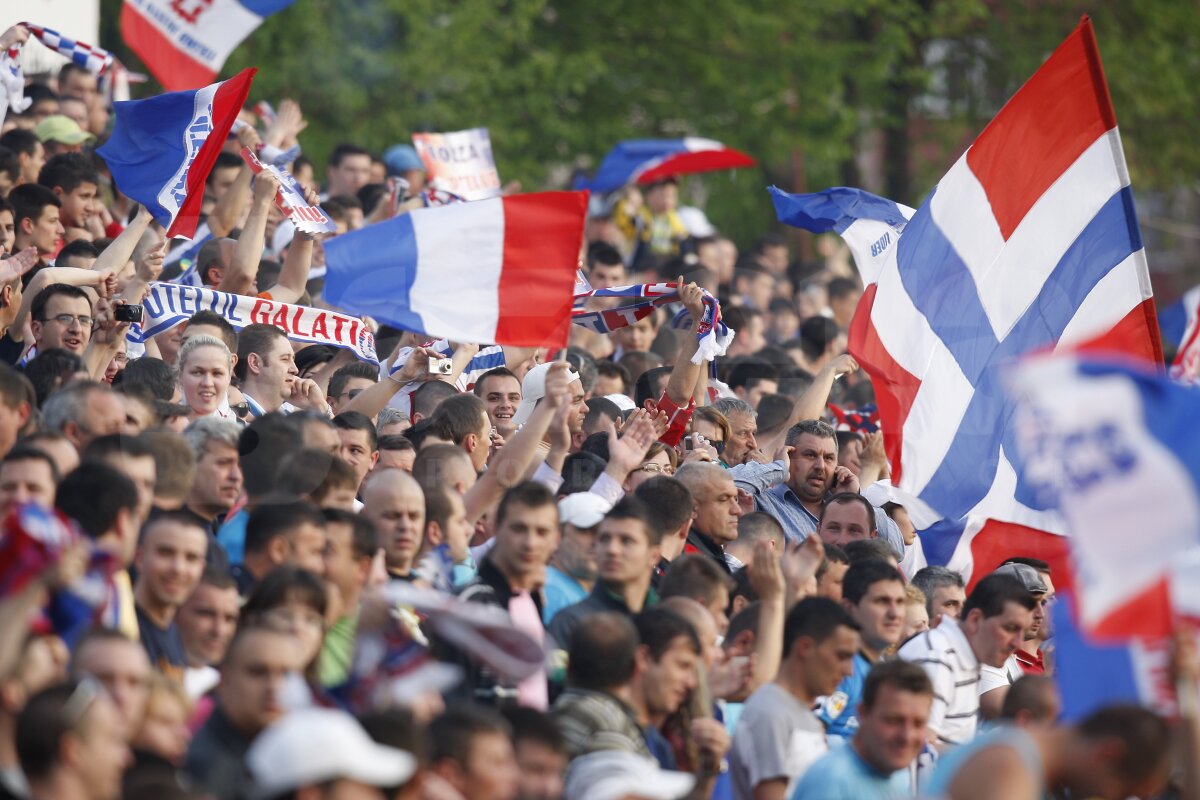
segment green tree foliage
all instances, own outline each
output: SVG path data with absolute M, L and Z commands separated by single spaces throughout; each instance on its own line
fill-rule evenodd
M 527 189 L 564 186 L 574 168 L 593 167 L 614 143 L 623 138 L 698 135 L 719 139 L 760 159 L 761 169 L 691 180 L 684 189 L 704 200 L 712 220 L 745 243 L 774 219 L 763 186 L 773 182 L 790 189 L 857 183 L 915 205 L 1007 98 L 1072 29 L 1088 5 L 1064 0 L 809 0 L 802 2 L 579 0 L 299 0 L 292 7 L 270 19 L 230 58 L 225 75 L 251 65 L 260 67 L 252 98 L 298 99 L 311 123 L 302 142 L 319 164 L 337 142 L 351 140 L 379 150 L 420 130 L 453 130 L 481 125 L 489 126 L 502 179 L 520 179 Z M 1200 153 L 1192 144 L 1190 130 L 1200 108 L 1200 6 L 1192 0 L 1117 0 L 1093 6 L 1094 21 L 1137 187 L 1170 188 L 1200 176 Z M 118 41 L 118 0 L 103 0 L 103 42 L 136 67 L 138 63 Z

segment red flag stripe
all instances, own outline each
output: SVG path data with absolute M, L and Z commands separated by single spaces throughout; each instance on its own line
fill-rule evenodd
M 514 345 L 565 347 L 567 343 L 578 260 L 582 243 L 588 196 L 586 192 L 551 192 L 504 197 L 504 246 L 498 293 L 500 312 L 496 325 L 496 341 Z
M 1007 240 L 1033 205 L 1078 157 L 1102 135 L 1117 125 L 1090 21 L 1086 17 L 1023 87 L 1015 94 L 976 140 L 967 153 L 967 163 L 984 188 L 1003 237 Z
M 902 471 L 903 428 L 922 381 L 909 372 L 893 358 L 878 335 L 870 319 L 879 284 L 870 284 L 863 293 L 850 326 L 848 349 L 870 377 L 883 427 L 885 446 L 892 469 L 892 482 L 899 483 Z

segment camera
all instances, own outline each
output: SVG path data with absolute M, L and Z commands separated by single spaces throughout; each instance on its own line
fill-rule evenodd
M 684 438 L 684 450 L 689 453 L 694 451 L 698 445 L 702 445 L 706 443 L 706 439 L 703 435 L 696 433 Z
M 448 358 L 429 358 L 428 363 L 428 373 L 436 375 L 450 375 L 452 372 L 452 361 Z
M 141 323 L 143 320 L 143 307 L 140 305 L 125 304 L 116 306 L 113 313 L 113 319 L 117 322 Z

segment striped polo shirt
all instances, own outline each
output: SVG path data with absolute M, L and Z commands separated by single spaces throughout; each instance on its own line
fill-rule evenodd
M 900 658 L 921 665 L 929 676 L 933 685 L 934 697 L 928 725 L 942 745 L 959 745 L 969 741 L 976 735 L 979 707 L 978 686 L 980 679 L 980 665 L 969 643 L 955 619 L 944 616 L 937 628 L 928 630 L 913 637 L 901 647 L 898 654 Z

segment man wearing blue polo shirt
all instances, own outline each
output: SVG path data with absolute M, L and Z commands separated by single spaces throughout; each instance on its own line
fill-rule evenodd
M 928 721 L 933 699 L 932 684 L 922 668 L 909 662 L 890 661 L 878 664 L 868 673 L 858 714 L 859 727 L 852 740 L 844 747 L 836 747 L 810 767 L 794 790 L 790 800 L 897 800 L 911 796 L 907 769 L 924 746 Z

